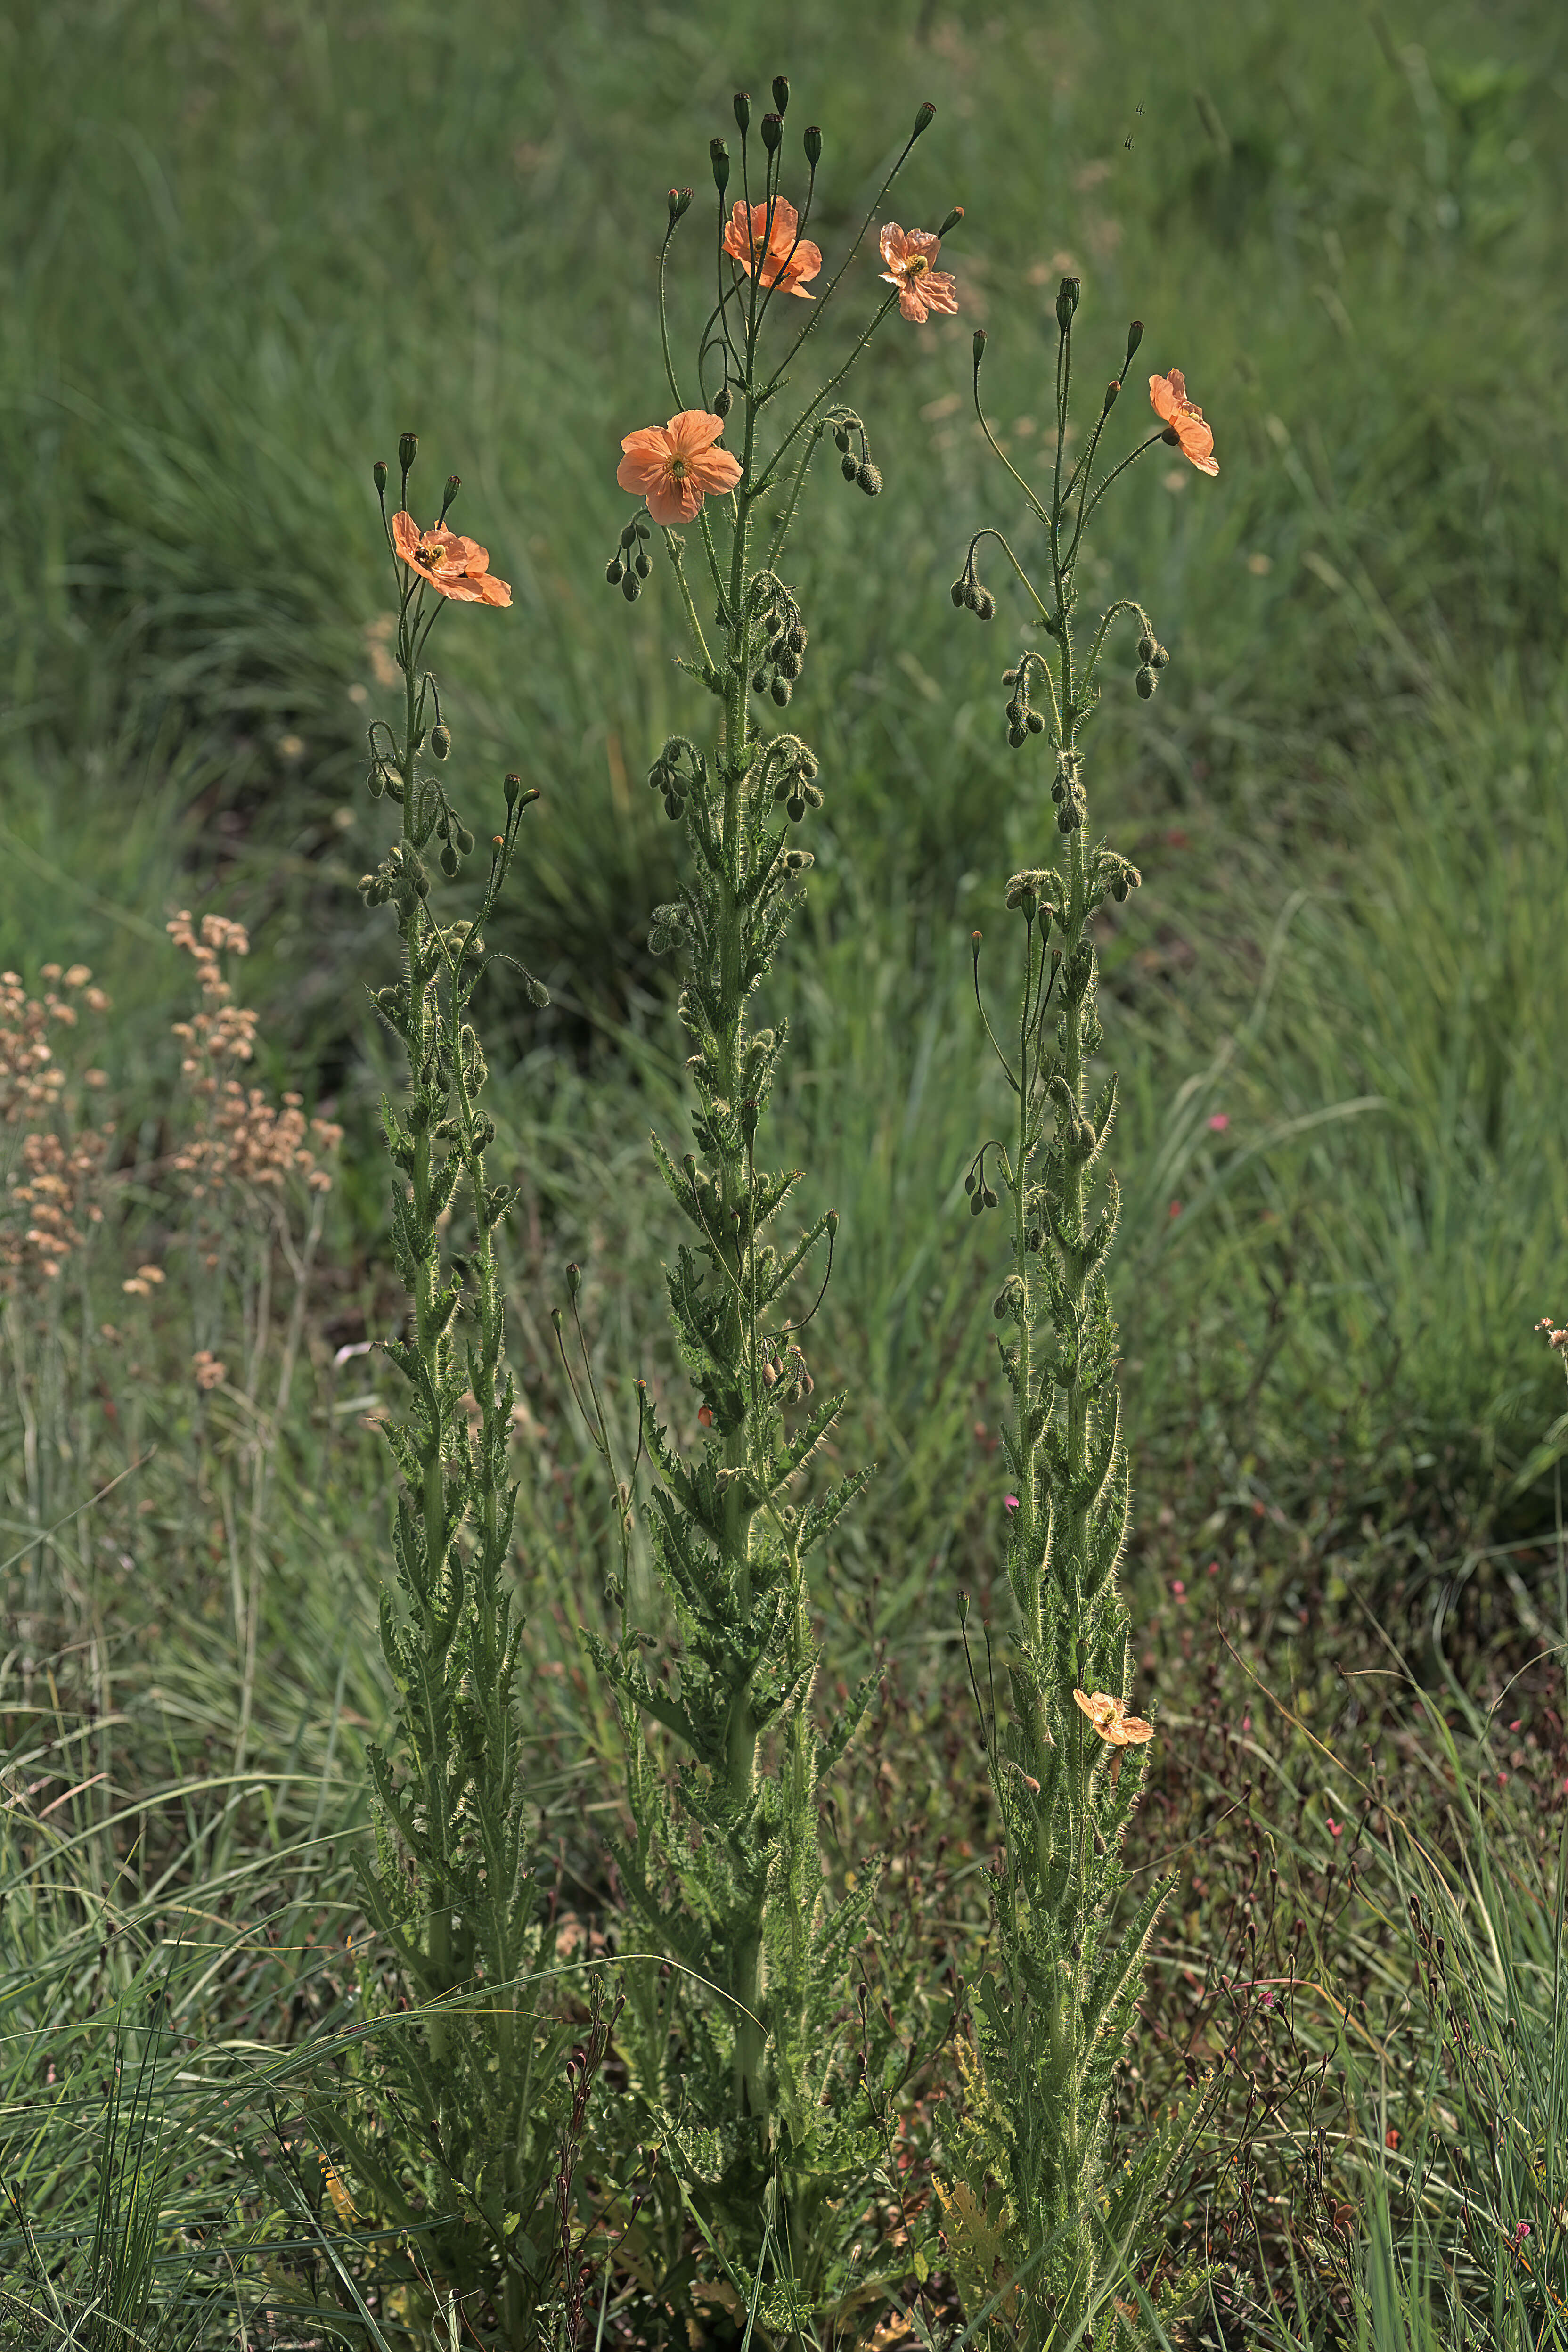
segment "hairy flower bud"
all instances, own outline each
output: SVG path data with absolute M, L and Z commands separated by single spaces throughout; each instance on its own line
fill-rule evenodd
M 430 747 L 432 754 L 437 760 L 444 761 L 449 755 L 451 745 L 450 730 L 441 722 L 437 722 L 431 731 Z
M 1151 661 L 1156 649 L 1156 640 L 1145 633 L 1138 640 L 1137 652 L 1140 662 L 1147 664 Z
M 858 465 L 855 478 L 858 486 L 866 495 L 873 497 L 880 493 L 883 485 L 881 473 L 874 464 L 867 460 Z
M 1107 384 L 1102 404 L 1102 415 L 1108 415 L 1119 394 L 1121 387 L 1120 379 L 1110 379 Z
M 617 585 L 622 581 L 624 567 L 618 557 L 611 560 L 605 569 L 605 579 L 610 585 Z
M 1063 276 L 1056 300 L 1056 313 L 1060 331 L 1065 335 L 1068 331 L 1081 294 L 1081 281 L 1075 275 Z
M 716 188 L 720 198 L 723 198 L 730 176 L 730 158 L 726 142 L 721 138 L 712 138 L 710 142 L 710 162 Z
M 733 396 L 729 384 L 725 383 L 715 394 L 711 413 L 721 417 L 727 416 L 732 405 Z
M 966 603 L 966 584 L 963 577 L 960 576 L 952 583 L 950 593 L 952 601 L 955 608 L 962 610 Z
M 859 468 L 857 461 L 850 454 L 846 454 L 841 459 L 841 472 L 846 481 L 852 483 L 856 481 Z
M 733 110 L 738 127 L 743 135 L 748 131 L 751 121 L 751 101 L 749 94 L 744 92 L 735 92 L 733 100 Z
M 803 143 L 809 167 L 814 171 L 820 161 L 822 151 L 822 134 L 819 126 L 810 125 L 804 133 Z
M 1169 665 L 1170 658 L 1168 651 L 1161 645 L 1156 643 L 1148 657 L 1152 667 L 1157 671 Z
M 1151 699 L 1156 690 L 1157 677 L 1154 669 L 1146 664 L 1139 667 L 1135 677 L 1135 687 L 1140 697 L 1146 700 Z
M 648 555 L 639 548 L 634 560 L 634 568 L 639 579 L 647 579 L 651 570 L 651 563 Z
M 973 606 L 977 618 L 987 623 L 994 619 L 997 609 L 994 595 L 988 590 L 979 589 Z
M 793 688 L 789 681 L 782 677 L 775 677 L 771 686 L 771 696 L 775 705 L 782 708 L 787 705 L 791 698 Z
M 775 152 L 782 142 L 783 123 L 781 116 L 776 113 L 768 113 L 762 119 L 761 134 L 765 151 L 770 154 Z

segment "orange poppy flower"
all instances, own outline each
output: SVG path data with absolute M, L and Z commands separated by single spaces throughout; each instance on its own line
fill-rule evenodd
M 666 426 L 645 428 L 622 438 L 623 457 L 616 477 L 622 488 L 645 499 L 654 520 L 663 526 L 691 522 L 707 494 L 729 492 L 742 478 L 742 467 L 729 452 L 712 446 L 724 429 L 724 419 L 704 411 L 685 411 L 671 418 Z
M 1122 1702 L 1109 1694 L 1098 1692 L 1087 1696 L 1075 1687 L 1074 1697 L 1079 1708 L 1089 1719 L 1099 1737 L 1108 1744 L 1118 1748 L 1148 1741 L 1153 1735 L 1152 1727 L 1145 1721 L 1128 1715 Z
M 399 557 L 445 596 L 456 601 L 480 602 L 493 606 L 509 607 L 512 599 L 510 585 L 489 572 L 489 551 L 468 538 L 451 532 L 438 523 L 421 533 L 407 512 L 399 510 L 393 519 L 394 541 Z
M 774 199 L 771 229 L 766 204 L 752 205 L 748 222 L 746 204 L 737 201 L 723 234 L 723 248 L 751 277 L 759 277 L 764 288 L 777 287 L 801 299 L 816 299 L 805 291 L 805 282 L 819 274 L 823 262 L 820 249 L 813 241 L 798 238 L 799 217 L 795 207 L 781 196 Z
M 1154 375 L 1150 378 L 1150 395 L 1152 407 L 1166 427 L 1165 439 L 1178 446 L 1194 467 L 1210 476 L 1217 475 L 1218 466 L 1212 454 L 1214 440 L 1212 430 L 1204 420 L 1202 409 L 1187 399 L 1184 373 L 1173 368 L 1168 376 Z
M 881 229 L 879 241 L 884 280 L 899 289 L 900 313 L 907 320 L 921 324 L 931 313 L 954 314 L 957 310 L 955 278 L 932 268 L 942 240 L 934 234 L 921 230 L 906 231 L 891 222 Z

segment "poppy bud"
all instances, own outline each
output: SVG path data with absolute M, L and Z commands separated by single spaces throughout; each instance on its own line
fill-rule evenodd
M 683 216 L 692 202 L 694 191 L 689 187 L 679 189 L 670 189 L 667 194 L 670 219 L 672 224 Z
M 736 121 L 742 136 L 749 131 L 751 118 L 751 100 L 748 93 L 736 91 L 733 100 L 733 109 Z
M 970 1202 L 970 1213 L 972 1216 L 978 1216 L 983 1211 L 984 1203 L 982 1192 L 977 1190 L 972 1195 Z
M 956 609 L 963 609 L 966 602 L 965 583 L 962 575 L 952 583 L 950 591 L 952 602 Z
M 634 562 L 634 568 L 638 578 L 645 579 L 648 576 L 651 569 L 650 558 L 639 548 Z
M 808 633 L 797 621 L 785 631 L 785 644 L 789 651 L 797 654 L 803 654 L 808 641 Z
M 730 387 L 727 383 L 721 386 L 715 395 L 711 413 L 722 418 L 728 416 L 734 399 Z
M 516 804 L 521 788 L 521 780 L 519 774 L 514 772 L 506 774 L 504 782 L 504 792 L 506 803 L 509 809 Z
M 820 160 L 822 150 L 822 135 L 819 126 L 812 125 L 807 127 L 804 136 L 803 143 L 808 164 L 814 172 Z
M 1170 660 L 1169 652 L 1161 645 L 1156 643 L 1148 658 L 1152 667 L 1157 671 L 1167 666 Z
M 1026 740 L 1026 729 L 1021 724 L 1015 723 L 1008 728 L 1008 742 L 1014 748 L 1020 748 Z
M 1026 724 L 1029 732 L 1037 734 L 1044 730 L 1044 720 L 1040 714 L 1031 710 L 1026 713 Z
M 1065 335 L 1068 331 L 1081 294 L 1081 281 L 1075 276 L 1063 276 L 1056 301 L 1056 313 L 1060 331 Z
M 1140 637 L 1137 646 L 1138 656 L 1141 663 L 1150 663 L 1156 650 L 1156 641 L 1150 635 L 1146 634 Z
M 454 474 L 447 478 L 445 485 L 443 501 L 438 521 L 443 522 L 460 487 L 460 478 Z
M 466 856 L 471 853 L 475 845 L 474 837 L 466 828 L 459 824 L 456 828 L 456 844 L 460 855 Z
M 984 1207 L 995 1209 L 998 1205 L 998 1195 L 989 1184 L 983 1186 L 981 1196 Z
M 780 673 L 786 678 L 793 680 L 799 678 L 802 668 L 802 657 L 786 647 L 779 655 L 777 664 Z
M 858 467 L 856 477 L 858 486 L 867 496 L 879 495 L 882 488 L 882 478 L 879 469 L 868 460 Z
M 618 557 L 611 560 L 605 568 L 605 580 L 611 585 L 618 585 L 623 576 L 623 566 Z
M 841 472 L 847 482 L 853 482 L 858 478 L 858 466 L 855 458 L 847 452 L 841 459 Z
M 410 432 L 400 436 L 398 450 L 400 467 L 405 478 L 411 470 L 416 456 L 418 445 L 417 436 Z
M 373 466 L 373 479 L 379 495 L 384 493 L 388 473 L 386 461 L 377 459 Z
M 791 698 L 792 688 L 788 680 L 782 677 L 775 677 L 772 683 L 771 691 L 772 698 L 775 704 L 781 708 L 786 706 Z
M 986 334 L 984 328 L 977 328 L 973 332 L 972 348 L 973 368 L 977 375 L 986 345 Z
M 1135 320 L 1131 323 L 1128 332 L 1124 367 L 1130 364 L 1143 337 L 1144 328 L 1142 320 Z
M 430 740 L 430 750 L 435 759 L 444 761 L 449 755 L 451 741 L 449 730 L 444 723 L 438 722 L 432 730 Z
M 782 117 L 787 110 L 790 93 L 790 85 L 787 78 L 781 75 L 774 77 L 772 82 L 772 93 L 778 114 Z
M 1119 394 L 1121 387 L 1120 379 L 1111 379 L 1107 385 L 1103 399 L 1102 409 L 1102 415 L 1108 415 Z
M 633 572 L 627 572 L 621 583 L 623 595 L 628 603 L 635 602 L 640 592 L 639 584 Z
M 710 143 L 711 168 L 718 194 L 722 199 L 728 184 L 730 173 L 730 160 L 726 142 L 721 138 L 713 138 Z
M 957 226 L 964 215 L 964 208 L 961 205 L 951 208 L 938 230 L 939 238 L 944 238 Z
M 763 117 L 761 130 L 763 142 L 765 151 L 770 154 L 775 152 L 782 142 L 783 124 L 781 116 L 773 112 Z
M 933 104 L 926 101 L 919 108 L 911 134 L 911 142 L 921 135 L 934 120 L 936 110 Z
M 981 589 L 978 593 L 973 606 L 976 615 L 982 622 L 989 622 L 994 618 L 996 608 L 996 600 L 989 590 Z
M 1156 689 L 1157 678 L 1153 667 L 1144 665 L 1138 669 L 1135 677 L 1136 689 L 1141 698 L 1146 700 L 1152 698 Z
M 768 676 L 765 669 L 760 668 L 752 673 L 751 682 L 752 690 L 760 694 L 767 690 Z
M 439 861 L 442 869 L 448 878 L 455 877 L 458 870 L 458 853 L 452 845 L 449 844 L 441 850 Z

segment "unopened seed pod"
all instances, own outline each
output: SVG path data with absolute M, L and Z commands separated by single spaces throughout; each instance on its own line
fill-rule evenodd
M 725 383 L 715 394 L 712 414 L 723 418 L 727 416 L 731 408 L 733 396 L 729 385 Z
M 611 560 L 605 568 L 605 580 L 611 585 L 618 585 L 623 576 L 624 567 L 618 557 Z
M 823 144 L 820 128 L 815 124 L 807 127 L 803 137 L 803 145 L 809 166 L 814 171 L 820 161 Z
M 430 740 L 430 750 L 435 759 L 444 761 L 449 755 L 451 745 L 450 732 L 444 723 L 437 722 L 431 731 Z

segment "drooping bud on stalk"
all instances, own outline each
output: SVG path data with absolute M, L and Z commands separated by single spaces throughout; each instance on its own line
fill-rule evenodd
M 1107 415 L 1119 395 L 1121 386 L 1120 378 L 1110 380 L 1107 385 L 1102 404 L 1102 415 Z
M 447 515 L 460 487 L 460 478 L 454 474 L 447 478 L 439 520 L 444 523 Z
M 964 208 L 961 205 L 951 208 L 941 224 L 938 233 L 939 238 L 945 238 L 959 224 L 964 216 Z
M 803 144 L 808 164 L 814 171 L 821 160 L 822 150 L 822 132 L 817 125 L 809 125 L 804 134 Z
M 726 142 L 721 138 L 712 138 L 710 143 L 710 159 L 714 181 L 720 199 L 723 198 L 730 177 L 730 159 Z
M 763 118 L 761 128 L 762 140 L 765 150 L 770 155 L 776 152 L 782 142 L 783 123 L 781 116 L 776 113 L 768 113 Z
M 790 86 L 787 77 L 781 75 L 773 78 L 772 84 L 772 92 L 775 107 L 781 118 L 786 111 L 790 94 Z
M 388 474 L 388 468 L 385 461 L 377 459 L 373 466 L 373 479 L 379 496 L 384 494 Z
M 922 135 L 934 119 L 936 111 L 934 105 L 928 101 L 921 104 L 917 113 L 911 135 L 911 142 Z
M 1135 319 L 1131 324 L 1128 332 L 1123 373 L 1142 342 L 1144 331 L 1143 321 Z
M 1056 313 L 1060 331 L 1065 335 L 1068 331 L 1081 294 L 1081 281 L 1075 276 L 1063 276 L 1056 301 Z
M 430 749 L 433 755 L 438 761 L 445 761 L 449 755 L 451 741 L 449 730 L 443 722 L 437 722 L 431 731 L 430 740 Z
M 400 467 L 405 483 L 416 457 L 418 445 L 417 435 L 408 432 L 400 436 L 398 450 Z
M 751 100 L 748 93 L 737 91 L 733 97 L 733 109 L 736 121 L 742 136 L 749 131 L 751 120 Z
M 719 390 L 714 396 L 711 413 L 722 418 L 728 415 L 731 407 L 733 395 L 729 385 L 725 383 Z

